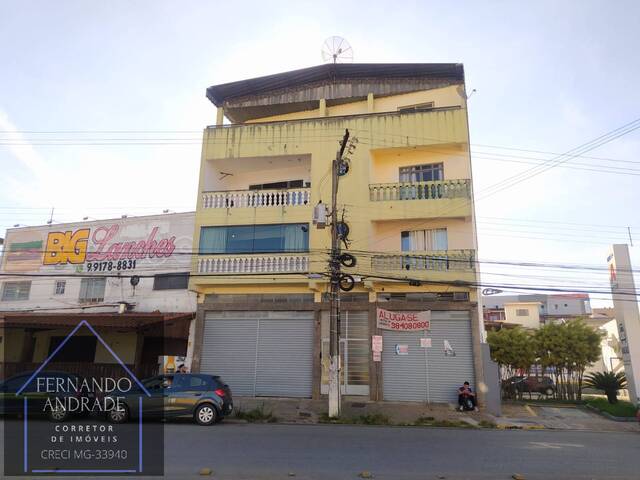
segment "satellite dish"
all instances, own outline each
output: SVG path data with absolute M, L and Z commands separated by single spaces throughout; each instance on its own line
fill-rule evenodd
M 324 63 L 353 63 L 353 50 L 347 40 L 339 36 L 333 36 L 326 39 L 323 44 L 322 51 L 322 58 Z

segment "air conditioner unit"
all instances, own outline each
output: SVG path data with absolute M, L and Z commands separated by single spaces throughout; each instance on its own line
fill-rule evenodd
M 468 292 L 453 292 L 453 300 L 456 301 L 467 301 L 469 300 L 469 296 Z

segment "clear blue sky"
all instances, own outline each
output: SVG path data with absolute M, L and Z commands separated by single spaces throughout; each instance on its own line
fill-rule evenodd
M 444 2 L 312 2 L 28 1 L 0 3 L 0 138 L 18 139 L 33 146 L 0 145 L 0 232 L 14 224 L 43 224 L 52 205 L 56 207 L 55 221 L 75 221 L 85 216 L 104 218 L 125 214 L 160 213 L 165 207 L 181 212 L 195 207 L 201 129 L 215 120 L 215 109 L 205 97 L 206 86 L 319 64 L 322 41 L 332 34 L 349 39 L 357 62 L 463 62 L 469 90 L 477 89 L 469 103 L 475 189 L 481 198 L 486 187 L 533 166 L 527 163 L 551 156 L 494 148 L 498 146 L 562 153 L 640 116 L 640 4 L 634 1 Z M 625 243 L 625 226 L 630 225 L 640 246 L 640 129 L 585 155 L 622 161 L 582 158 L 571 159 L 572 168 L 557 168 L 478 202 L 481 259 L 492 259 L 606 265 L 607 243 Z M 521 282 L 520 274 L 538 275 L 544 283 L 607 285 L 607 274 L 593 275 L 484 267 L 485 273 L 506 272 L 517 277 L 486 276 L 485 280 Z M 193 141 L 188 145 L 84 146 L 37 145 L 42 139 L 80 138 L 184 138 Z M 185 130 L 191 134 L 6 134 L 5 130 L 34 131 L 106 130 L 111 131 Z M 640 269 L 640 248 L 631 249 L 636 268 Z M 575 167 L 620 172 L 585 171 Z

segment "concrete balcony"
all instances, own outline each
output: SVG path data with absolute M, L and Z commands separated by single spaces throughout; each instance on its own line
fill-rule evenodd
M 382 183 L 369 185 L 370 201 L 376 203 L 372 220 L 411 219 L 439 217 L 471 217 L 471 181 L 467 179 L 453 179 L 430 182 L 400 183 Z
M 455 281 L 453 280 L 474 281 L 476 269 L 475 260 L 475 250 L 445 250 L 447 251 L 403 252 L 392 252 L 373 256 L 371 260 L 371 267 L 374 272 L 382 274 L 386 273 L 391 276 L 406 277 L 418 279 Z
M 257 208 L 288 207 L 295 206 L 307 206 L 310 202 L 311 188 L 293 188 L 295 189 L 277 190 L 246 190 L 210 192 L 203 192 L 202 197 L 202 204 L 204 209 Z
M 249 254 L 227 255 L 212 255 L 200 257 L 197 261 L 197 273 L 202 274 L 212 273 L 213 274 L 265 274 L 272 273 L 276 274 L 285 273 L 308 273 L 309 269 L 309 255 L 306 253 L 274 253 L 270 254 Z
M 399 200 L 404 201 L 432 200 L 462 198 L 470 199 L 470 180 L 466 179 L 449 180 L 426 182 L 370 184 L 369 188 L 371 201 L 395 201 Z

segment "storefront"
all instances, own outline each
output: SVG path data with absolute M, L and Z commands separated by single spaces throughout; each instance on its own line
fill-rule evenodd
M 256 396 L 311 397 L 313 384 L 314 311 L 229 311 L 227 312 L 207 312 L 205 316 L 200 368 L 200 372 L 219 375 L 231 386 L 234 394 Z
M 430 311 L 429 329 L 417 329 L 406 331 L 395 329 L 381 329 L 383 347 L 381 355 L 384 400 L 424 402 L 431 403 L 452 402 L 456 400 L 456 390 L 465 380 L 475 385 L 470 313 L 466 311 Z

